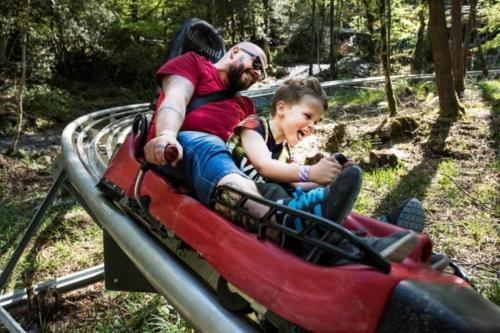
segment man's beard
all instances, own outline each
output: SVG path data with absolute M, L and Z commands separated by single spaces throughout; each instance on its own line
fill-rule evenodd
M 243 79 L 243 75 L 246 69 L 243 65 L 238 66 L 234 65 L 229 68 L 229 69 L 228 75 L 229 85 L 228 89 L 233 92 L 237 92 L 248 88 L 252 83 L 248 83 Z

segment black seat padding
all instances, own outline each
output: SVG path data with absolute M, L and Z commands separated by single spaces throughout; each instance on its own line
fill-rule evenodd
M 461 333 L 489 333 L 500 332 L 500 308 L 480 295 L 470 288 L 461 288 L 456 286 L 418 281 L 405 280 L 399 283 L 394 290 L 386 308 L 377 332 L 381 333 L 394 332 L 437 332 L 442 333 L 446 332 Z

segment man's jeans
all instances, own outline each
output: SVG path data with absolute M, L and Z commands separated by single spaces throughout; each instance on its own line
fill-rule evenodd
M 235 164 L 224 142 L 218 137 L 207 133 L 192 131 L 183 131 L 178 134 L 177 138 L 183 149 L 183 158 L 177 168 L 184 173 L 184 175 L 193 187 L 198 198 L 203 204 L 208 205 L 212 194 L 220 180 L 225 176 L 229 174 L 239 174 L 246 178 L 248 178 Z

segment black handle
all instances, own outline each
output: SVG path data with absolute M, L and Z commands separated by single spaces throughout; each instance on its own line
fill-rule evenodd
M 338 163 L 342 165 L 348 162 L 348 160 L 343 154 L 339 153 L 335 153 L 334 155 L 333 153 L 333 157 L 338 161 Z

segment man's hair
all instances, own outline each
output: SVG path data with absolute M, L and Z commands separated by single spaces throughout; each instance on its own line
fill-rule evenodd
M 316 99 L 321 102 L 324 109 L 326 111 L 328 107 L 327 96 L 318 79 L 312 77 L 305 79 L 291 79 L 284 82 L 275 92 L 272 103 L 271 115 L 274 116 L 276 112 L 277 102 L 282 101 L 288 104 L 295 104 L 300 102 L 304 96 L 308 95 Z

